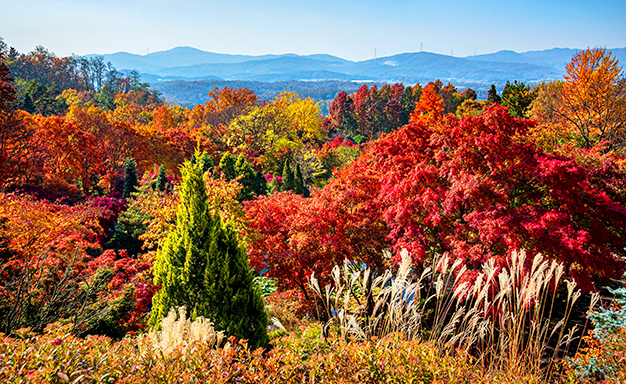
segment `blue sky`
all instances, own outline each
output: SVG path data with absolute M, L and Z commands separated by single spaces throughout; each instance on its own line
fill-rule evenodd
M 301 54 L 327 53 L 352 60 L 373 59 L 375 50 L 378 57 L 421 50 L 457 56 L 490 53 L 506 49 L 520 52 L 558 47 L 581 48 L 600 46 L 609 48 L 626 47 L 626 0 L 569 1 L 559 0 L 519 0 L 411 1 L 273 0 L 0 0 L 0 34 L 7 44 L 23 52 L 31 51 L 36 45 L 42 45 L 58 55 L 127 52 L 142 54 L 169 49 L 178 46 L 190 46 L 207 51 L 236 54 L 296 53 Z

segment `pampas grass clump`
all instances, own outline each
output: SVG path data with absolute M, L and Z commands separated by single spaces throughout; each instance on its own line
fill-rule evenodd
M 564 266 L 537 253 L 531 262 L 526 262 L 526 252 L 513 252 L 508 265 L 503 268 L 497 268 L 493 259 L 485 263 L 480 271 L 468 271 L 459 259 L 453 263 L 446 257 L 437 259 L 419 274 L 413 271 L 411 256 L 403 249 L 401 263 L 395 275 L 390 269 L 375 278 L 369 268 L 357 268 L 346 261 L 342 267 L 336 266 L 332 271 L 332 283 L 322 288 L 313 274 L 308 284 L 320 299 L 321 309 L 329 320 L 325 325 L 323 336 L 334 330 L 338 336 L 358 341 L 384 337 L 392 333 L 401 332 L 406 338 L 426 341 L 442 352 L 458 351 L 474 356 L 476 364 L 493 371 L 515 376 L 523 373 L 549 374 L 555 361 L 566 354 L 578 331 L 577 326 L 567 327 L 574 304 L 581 295 L 574 281 L 564 281 Z M 567 292 L 563 309 L 556 311 L 557 294 L 558 290 Z M 596 292 L 591 298 L 590 311 L 600 299 Z
M 178 310 L 171 308 L 167 316 L 161 320 L 161 329 L 157 331 L 151 331 L 147 334 L 147 338 L 152 342 L 153 348 L 159 351 L 165 355 L 169 354 L 175 350 L 180 349 L 184 353 L 192 343 L 197 342 L 206 344 L 211 348 L 216 348 L 220 347 L 225 339 L 223 331 L 216 332 L 211 321 L 203 317 L 197 317 L 193 322 L 186 318 L 186 307 L 179 307 Z

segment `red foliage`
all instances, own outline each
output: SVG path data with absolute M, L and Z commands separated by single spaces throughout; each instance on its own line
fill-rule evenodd
M 429 125 L 422 121 L 414 121 L 397 132 L 384 138 L 372 147 L 373 167 L 384 174 L 380 197 L 386 206 L 384 218 L 391 231 L 389 236 L 397 250 L 406 246 L 419 261 L 434 253 L 442 253 L 466 260 L 470 267 L 477 266 L 489 258 L 496 258 L 502 262 L 514 249 L 526 249 L 530 254 L 539 252 L 565 263 L 570 273 L 583 288 L 591 289 L 591 279 L 606 279 L 620 276 L 626 265 L 622 259 L 626 243 L 626 210 L 624 197 L 612 192 L 613 200 L 607 193 L 611 186 L 593 175 L 600 171 L 596 168 L 578 165 L 573 158 L 546 154 L 529 144 L 524 144 L 515 137 L 525 137 L 533 122 L 511 118 L 503 107 L 493 106 L 486 109 L 483 116 L 466 117 L 461 120 L 446 116 Z
M 111 300 L 123 294 L 128 284 L 132 284 L 134 288 L 134 309 L 125 318 L 121 319 L 121 325 L 125 327 L 130 331 L 136 331 L 142 329 L 144 324 L 142 320 L 152 302 L 152 296 L 161 287 L 153 285 L 151 276 L 149 275 L 152 267 L 152 263 L 128 257 L 125 250 L 120 250 L 116 256 L 116 250 L 106 250 L 102 255 L 89 262 L 89 268 L 90 276 L 100 268 L 110 269 L 113 275 L 112 279 L 107 286 L 107 295 L 106 300 Z
M 357 165 L 341 171 L 335 179 L 323 190 L 314 192 L 311 198 L 304 198 L 289 192 L 276 193 L 270 196 L 263 196 L 256 200 L 246 202 L 246 212 L 251 242 L 248 249 L 251 263 L 256 269 L 269 269 L 268 276 L 279 277 L 278 283 L 284 288 L 299 287 L 307 296 L 306 281 L 313 271 L 319 276 L 329 276 L 331 269 L 345 259 L 364 262 L 373 267 L 383 267 L 381 251 L 390 245 L 385 239 L 388 231 L 381 217 L 380 202 L 375 198 L 379 188 L 378 176 L 372 171 Z
M 246 208 L 252 236 L 250 248 L 252 263 L 258 268 L 268 268 L 270 275 L 284 277 L 283 284 L 303 286 L 304 277 L 313 271 L 322 276 L 345 258 L 381 265 L 380 252 L 391 244 L 396 251 L 406 247 L 418 264 L 439 253 L 464 260 L 469 268 L 476 268 L 493 257 L 502 266 L 512 251 L 523 249 L 532 254 L 541 253 L 566 264 L 569 273 L 583 288 L 593 289 L 592 281 L 620 277 L 625 269 L 626 217 L 625 174 L 610 159 L 596 160 L 596 164 L 580 165 L 572 157 L 546 154 L 525 140 L 532 121 L 512 118 L 503 107 L 495 105 L 485 109 L 484 115 L 459 120 L 450 115 L 413 120 L 407 125 L 373 143 L 360 158 L 338 173 L 328 186 L 308 199 L 289 194 L 277 194 L 249 203 Z
M 105 197 L 94 197 L 89 206 L 96 207 L 100 207 L 105 209 L 103 213 L 98 218 L 99 223 L 104 232 L 98 235 L 97 239 L 99 244 L 103 244 L 113 233 L 113 227 L 117 220 L 121 211 L 126 208 L 126 200 L 118 197 L 110 196 Z

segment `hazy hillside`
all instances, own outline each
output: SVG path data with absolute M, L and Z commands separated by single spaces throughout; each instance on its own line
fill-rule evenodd
M 505 51 L 462 58 L 426 52 L 407 53 L 356 62 L 325 54 L 303 55 L 289 54 L 253 56 L 224 54 L 208 52 L 189 47 L 178 47 L 171 50 L 140 55 L 122 52 L 102 56 L 117 68 L 123 70 L 137 69 L 144 80 L 163 93 L 166 99 L 181 104 L 204 102 L 208 91 L 218 84 L 246 84 L 264 99 L 271 99 L 283 89 L 293 91 L 304 97 L 312 97 L 318 101 L 332 99 L 338 91 L 355 89 L 363 82 L 388 83 L 402 82 L 407 84 L 424 83 L 438 79 L 452 83 L 460 88 L 472 87 L 482 95 L 494 83 L 500 91 L 507 81 L 518 80 L 530 84 L 561 78 L 565 72 L 564 66 L 578 50 L 559 48 L 542 51 L 517 52 Z M 626 63 L 626 48 L 611 49 L 621 63 Z
M 508 63 L 527 63 L 551 67 L 564 73 L 566 63 L 570 62 L 573 56 L 580 51 L 579 49 L 561 48 L 555 48 L 550 50 L 538 51 L 530 51 L 522 53 L 517 53 L 513 51 L 505 50 L 490 54 L 479 55 L 466 57 L 466 59 L 474 61 L 482 61 Z M 613 48 L 609 49 L 622 65 L 626 64 L 626 48 Z
M 202 51 L 187 47 L 179 47 L 171 50 L 143 55 L 133 55 L 126 53 L 118 53 L 104 56 L 105 61 L 110 61 L 116 68 L 129 70 L 135 69 L 141 72 L 151 82 L 175 79 L 186 80 L 198 80 L 211 79 L 256 81 L 321 80 L 364 81 L 391 82 L 402 81 L 409 82 L 437 80 L 456 82 L 494 83 L 499 84 L 511 79 L 516 79 L 527 82 L 536 82 L 561 77 L 561 71 L 536 59 L 528 59 L 520 54 L 513 52 L 462 58 L 425 52 L 407 53 L 357 62 L 353 62 L 329 55 L 316 55 L 302 56 L 293 54 L 252 56 L 220 54 Z

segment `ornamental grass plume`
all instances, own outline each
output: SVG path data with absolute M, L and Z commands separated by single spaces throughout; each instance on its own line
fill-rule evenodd
M 430 267 L 425 268 L 419 275 L 413 270 L 411 256 L 403 249 L 401 263 L 396 273 L 388 270 L 379 276 L 373 276 L 369 268 L 358 268 L 346 261 L 342 268 L 336 266 L 332 272 L 332 284 L 327 284 L 322 290 L 316 277 L 312 275 L 309 283 L 330 320 L 325 324 L 323 337 L 333 332 L 344 338 L 358 341 L 384 337 L 395 332 L 401 332 L 406 338 L 427 341 L 444 353 L 463 351 L 464 355 L 473 357 L 476 364 L 491 371 L 515 376 L 529 372 L 539 376 L 550 375 L 556 361 L 567 353 L 579 329 L 576 325 L 567 328 L 574 304 L 581 295 L 574 281 L 566 281 L 563 288 L 564 265 L 538 254 L 527 264 L 525 251 L 513 252 L 507 266 L 498 269 L 493 259 L 485 263 L 480 271 L 468 271 L 458 259 L 453 264 L 448 257 L 435 259 Z M 594 307 L 598 300 L 598 293 L 592 295 L 590 307 Z M 556 298 L 562 292 L 565 300 Z
M 204 343 L 210 348 L 217 348 L 221 346 L 225 338 L 223 331 L 216 332 L 211 321 L 203 317 L 197 317 L 192 323 L 186 316 L 186 307 L 180 307 L 177 309 L 171 308 L 168 314 L 161 322 L 161 329 L 157 331 L 152 330 L 147 335 L 148 339 L 152 342 L 154 349 L 166 355 L 177 349 L 181 349 L 183 357 L 188 347 L 195 342 Z

